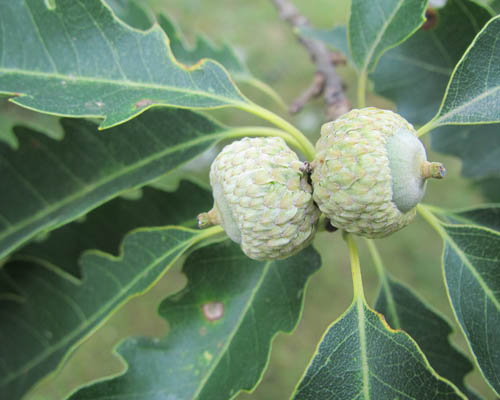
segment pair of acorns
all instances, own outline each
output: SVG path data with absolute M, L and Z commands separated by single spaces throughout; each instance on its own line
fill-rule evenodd
M 373 108 L 351 110 L 337 120 L 323 124 L 320 138 L 316 145 L 317 155 L 311 164 L 301 162 L 281 137 L 245 138 L 225 147 L 211 165 L 210 180 L 213 189 L 214 207 L 209 212 L 198 215 L 199 227 L 220 224 L 231 239 L 240 244 L 244 253 L 255 261 L 285 258 L 301 250 L 311 242 L 316 232 L 319 218 L 322 212 L 329 219 L 332 226 L 352 233 L 370 238 L 384 237 L 406 226 L 415 217 L 417 204 L 424 196 L 427 178 L 443 178 L 445 171 L 441 163 L 428 163 L 424 147 L 417 137 L 413 126 L 400 116 L 390 111 Z

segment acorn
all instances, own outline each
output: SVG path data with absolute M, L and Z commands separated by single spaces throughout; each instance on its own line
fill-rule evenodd
M 410 223 L 416 215 L 416 206 L 422 199 L 425 193 L 427 179 L 432 178 L 442 179 L 446 172 L 441 163 L 427 161 L 426 152 L 412 125 L 395 112 L 370 107 L 352 110 L 336 120 L 322 125 L 321 136 L 316 145 L 317 154 L 312 164 L 312 173 L 311 178 L 314 190 L 313 196 L 314 200 L 333 226 L 358 235 L 370 238 L 381 238 L 399 230 Z
M 297 156 L 286 144 L 282 138 L 274 137 L 265 138 L 245 138 L 224 147 L 211 165 L 210 174 L 210 182 L 213 190 L 214 206 L 208 213 L 203 213 L 198 216 L 198 223 L 201 228 L 216 224 L 221 225 L 231 240 L 239 244 L 246 255 L 254 260 L 268 260 L 285 258 L 296 253 L 308 245 L 314 237 L 320 213 L 313 201 L 311 187 L 308 181 L 307 164 L 300 161 Z

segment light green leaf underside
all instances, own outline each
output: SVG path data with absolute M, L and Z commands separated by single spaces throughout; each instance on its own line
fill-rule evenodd
M 2 342 L 0 349 L 0 393 L 9 393 L 9 400 L 19 399 L 37 381 L 60 365 L 61 360 L 129 298 L 145 291 L 190 247 L 203 237 L 203 232 L 177 227 L 167 227 L 139 230 L 128 235 L 122 243 L 120 257 L 114 257 L 108 254 L 95 251 L 85 253 L 80 261 L 83 277 L 81 281 L 54 272 L 37 264 L 19 261 L 9 264 L 0 270 L 0 280 L 14 286 L 23 298 L 21 303 L 0 297 L 0 335 Z
M 405 332 L 392 330 L 377 312 L 371 310 L 361 299 L 356 299 L 348 310 L 335 322 L 331 325 L 325 334 L 314 357 L 296 391 L 294 399 L 300 400 L 387 399 L 433 399 L 437 400 L 452 399 L 466 399 L 455 386 L 437 375 L 432 369 L 415 342 Z
M 429 124 L 434 127 L 450 124 L 475 124 L 500 122 L 500 62 L 500 15 L 491 19 L 483 28 L 474 40 L 456 67 L 451 78 L 439 112 Z
M 386 51 L 402 42 L 416 30 L 424 21 L 424 13 L 428 0 L 351 0 L 351 13 L 348 28 L 348 34 L 350 53 L 355 66 L 361 74 L 365 74 L 373 70 L 380 56 Z
M 105 118 L 100 128 L 107 128 L 125 121 L 155 105 L 164 105 L 200 109 L 236 105 L 248 105 L 248 101 L 238 90 L 223 67 L 215 62 L 206 59 L 188 70 L 174 59 L 165 34 L 157 24 L 146 32 L 130 28 L 116 19 L 110 9 L 99 0 L 55 0 L 55 9 L 49 11 L 44 0 L 1 1 L 0 9 L 0 92 L 19 96 L 12 99 L 16 104 L 39 111 L 60 115 L 79 117 L 88 116 Z M 17 35 L 20 26 L 23 30 L 23 35 Z
M 444 216 L 453 224 L 442 224 L 445 231 L 445 245 L 443 257 L 444 269 L 448 293 L 457 319 L 475 356 L 481 371 L 492 388 L 499 394 L 500 389 L 500 338 L 498 334 L 500 328 L 500 209 L 497 205 L 458 212 L 448 213 Z
M 67 272 L 74 276 L 81 276 L 80 267 L 78 261 L 81 254 L 86 250 L 97 249 L 113 255 L 118 254 L 119 245 L 124 235 L 134 229 L 145 227 L 173 225 L 195 228 L 197 224 L 196 217 L 198 213 L 208 210 L 212 207 L 213 200 L 210 192 L 184 180 L 175 192 L 167 192 L 147 187 L 142 188 L 142 196 L 138 199 L 127 199 L 120 197 L 114 199 L 93 210 L 85 215 L 84 221 L 76 221 L 65 225 L 51 232 L 47 239 L 42 241 L 33 241 L 11 255 L 11 259 L 32 260 Z
M 473 1 L 465 0 L 448 0 L 444 8 L 433 10 L 436 14 L 433 19 L 436 24 L 425 29 L 421 28 L 403 43 L 384 54 L 381 58 L 375 70 L 370 76 L 374 84 L 374 88 L 377 93 L 392 100 L 396 105 L 398 113 L 415 125 L 425 125 L 438 111 L 447 85 L 454 68 L 478 32 L 492 16 L 483 6 Z
M 196 251 L 188 257 L 184 267 L 184 272 L 188 278 L 188 286 L 179 293 L 166 299 L 160 306 L 160 314 L 168 320 L 172 329 L 167 337 L 159 340 L 144 338 L 129 339 L 118 347 L 118 353 L 128 362 L 128 369 L 124 374 L 111 380 L 98 383 L 82 389 L 74 394 L 71 399 L 90 399 L 95 400 L 112 398 L 119 400 L 144 398 L 151 399 L 214 399 L 221 400 L 233 398 L 240 390 L 252 390 L 261 377 L 267 363 L 272 339 L 280 331 L 290 332 L 296 325 L 301 311 L 305 286 L 309 278 L 320 266 L 320 257 L 311 247 L 292 257 L 278 261 L 259 262 L 248 259 L 234 243 L 228 241 Z M 209 304 L 215 305 L 214 318 L 206 318 L 204 311 Z
M 490 5 L 496 13 L 500 13 L 500 0 L 494 0 Z
M 201 153 L 224 136 L 225 130 L 211 120 L 188 110 L 162 109 L 146 113 L 124 125 L 116 127 L 104 133 L 98 131 L 96 125 L 84 120 L 67 119 L 62 121 L 66 137 L 61 141 L 54 141 L 44 136 L 25 128 L 16 128 L 20 148 L 14 152 L 6 145 L 0 143 L 0 212 L 0 259 L 41 232 L 53 229 L 73 220 L 130 188 L 143 185 L 178 167 Z
M 63 136 L 63 130 L 59 122 L 58 118 L 44 114 L 37 113 L 17 106 L 1 96 L 0 97 L 0 140 L 8 144 L 13 148 L 17 148 L 18 144 L 13 128 L 18 125 L 23 125 L 46 135 L 54 139 L 61 139 Z
M 452 332 L 452 327 L 443 317 L 433 310 L 408 287 L 388 276 L 381 288 L 376 302 L 375 309 L 385 316 L 387 323 L 394 329 L 401 329 L 410 335 L 417 343 L 419 347 L 426 356 L 430 364 L 438 374 L 452 382 L 466 395 L 469 400 L 480 399 L 477 395 L 465 386 L 464 382 L 465 376 L 474 369 L 472 363 L 461 353 L 452 346 L 449 340 L 449 336 Z

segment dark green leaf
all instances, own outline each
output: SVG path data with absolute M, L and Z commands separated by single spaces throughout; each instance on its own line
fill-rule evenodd
M 465 394 L 469 400 L 478 399 L 478 396 L 465 386 L 464 381 L 465 375 L 473 370 L 473 366 L 467 358 L 453 347 L 449 341 L 449 335 L 453 332 L 450 324 L 440 315 L 414 294 L 411 289 L 387 276 L 381 288 L 376 304 L 375 309 L 384 315 L 389 325 L 394 329 L 401 329 L 410 335 L 417 343 L 419 347 L 426 356 L 430 364 L 438 374 L 452 382 Z
M 299 32 L 303 37 L 322 41 L 333 49 L 342 52 L 346 57 L 350 56 L 349 48 L 347 38 L 347 31 L 345 26 L 337 26 L 329 30 L 320 30 L 308 27 L 300 28 Z
M 84 250 L 97 249 L 112 254 L 117 254 L 121 240 L 129 231 L 141 227 L 171 225 L 176 225 L 196 228 L 196 214 L 210 209 L 213 202 L 211 193 L 189 182 L 182 182 L 177 191 L 169 193 L 148 187 L 143 188 L 141 198 L 136 200 L 117 198 L 105 204 L 86 215 L 83 222 L 74 222 L 63 226 L 51 233 L 47 240 L 41 241 L 35 241 L 27 245 L 10 257 L 14 259 L 33 259 L 40 263 L 46 263 L 53 267 L 63 269 L 75 276 L 80 276 L 80 269 L 77 261 Z
M 300 316 L 305 287 L 309 278 L 320 266 L 320 257 L 311 247 L 292 257 L 279 261 L 258 262 L 248 259 L 234 242 L 227 242 L 202 249 L 190 255 L 185 264 L 184 271 L 188 278 L 188 285 L 183 291 L 165 300 L 160 307 L 160 312 L 170 323 L 172 330 L 166 338 L 159 340 L 145 338 L 129 339 L 119 346 L 118 351 L 128 363 L 128 369 L 124 374 L 112 380 L 95 384 L 79 391 L 70 399 L 107 399 L 111 397 L 117 400 L 134 399 L 214 399 L 221 400 L 233 398 L 240 390 L 252 390 L 260 379 L 268 361 L 271 342 L 278 331 L 290 332 L 295 327 Z
M 446 220 L 446 221 L 454 224 L 469 225 L 477 225 L 484 228 L 488 228 L 494 231 L 500 232 L 500 206 L 493 204 L 491 205 L 486 205 L 455 211 L 442 211 L 442 215 Z
M 143 5 L 134 0 L 104 0 L 112 9 L 115 15 L 121 20 L 132 27 L 142 30 L 146 30 L 152 27 L 154 18 L 143 6 Z
M 32 129 L 45 134 L 50 137 L 56 139 L 60 139 L 63 137 L 64 133 L 58 118 L 51 116 L 34 112 L 17 106 L 1 96 L 0 97 L 0 141 L 4 141 L 13 148 L 17 148 L 18 144 L 17 139 L 13 131 L 13 128 L 18 125 L 26 126 Z
M 139 230 L 127 235 L 123 242 L 119 258 L 98 251 L 86 252 L 80 260 L 84 277 L 81 281 L 67 274 L 60 274 L 39 265 L 19 261 L 7 265 L 0 270 L 0 281 L 12 282 L 23 296 L 22 303 L 0 298 L 0 358 L 2 362 L 2 374 L 0 378 L 0 393 L 8 394 L 8 400 L 18 400 L 34 383 L 57 367 L 61 362 L 83 339 L 89 335 L 129 298 L 145 291 L 189 248 L 204 237 L 205 232 L 176 227 Z
M 500 338 L 498 334 L 500 327 L 500 208 L 493 206 L 458 212 L 449 213 L 445 215 L 455 225 L 443 224 L 445 244 L 443 257 L 444 269 L 448 292 L 455 314 L 483 374 L 493 389 L 500 395 Z
M 424 13 L 428 0 L 352 0 L 348 31 L 349 44 L 351 57 L 355 66 L 361 74 L 365 74 L 373 70 L 378 60 L 384 52 L 402 42 L 418 29 L 425 19 Z
M 190 70 L 176 62 L 168 45 L 168 39 L 162 29 L 157 25 L 145 32 L 128 27 L 116 19 L 110 9 L 99 0 L 55 0 L 55 9 L 49 9 L 46 2 L 41 0 L 25 0 L 21 1 L 1 1 L 0 9 L 0 92 L 18 96 L 10 100 L 17 104 L 34 110 L 66 116 L 105 118 L 100 128 L 107 128 L 128 120 L 155 105 L 166 105 L 187 108 L 211 108 L 232 105 L 244 107 L 249 106 L 249 102 L 234 85 L 227 73 L 218 63 L 205 59 Z
M 438 111 L 449 79 L 455 66 L 478 32 L 491 17 L 490 13 L 482 6 L 475 2 L 467 0 L 448 0 L 444 8 L 434 9 L 430 15 L 426 26 L 420 29 L 406 41 L 382 56 L 375 71 L 371 76 L 377 93 L 386 97 L 395 102 L 398 112 L 412 123 L 418 125 L 422 125 L 428 122 Z
M 500 163 L 498 162 L 500 154 L 500 124 L 490 124 L 488 125 L 479 125 L 448 126 L 440 127 L 431 133 L 431 145 L 434 150 L 446 154 L 450 154 L 459 157 L 462 161 L 462 175 L 468 178 L 481 179 L 500 175 Z
M 415 342 L 405 332 L 392 330 L 380 315 L 368 307 L 364 301 L 358 298 L 340 318 L 330 326 L 325 334 L 313 359 L 305 375 L 297 388 L 294 399 L 300 400 L 361 399 L 430 399 L 437 400 L 466 398 L 452 384 L 437 375 L 433 370 Z
M 126 124 L 116 127 L 105 133 L 99 132 L 95 124 L 83 120 L 67 119 L 62 122 L 65 132 L 65 139 L 58 142 L 25 128 L 16 128 L 20 145 L 16 152 L 0 142 L 0 210 L 0 258 L 27 241 L 38 233 L 55 228 L 73 220 L 130 188 L 144 184 L 181 165 L 199 154 L 224 136 L 225 129 L 203 116 L 186 110 L 164 109 L 146 113 Z
M 450 124 L 475 124 L 500 122 L 500 63 L 498 63 L 500 56 L 500 15 L 493 18 L 487 23 L 476 37 L 454 70 L 445 94 L 441 108 L 429 125 L 433 127 Z
M 490 5 L 496 13 L 500 13 L 500 0 L 494 0 Z

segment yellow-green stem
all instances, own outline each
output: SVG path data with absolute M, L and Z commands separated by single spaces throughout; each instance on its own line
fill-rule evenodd
M 389 311 L 392 316 L 392 322 L 391 324 L 394 329 L 400 329 L 401 327 L 395 304 L 389 284 L 389 281 L 379 252 L 376 246 L 374 241 L 370 239 L 365 239 L 366 243 L 374 264 L 378 276 L 381 284 L 385 291 L 387 304 Z
M 432 120 L 430 121 L 421 127 L 417 130 L 417 136 L 420 137 L 426 134 L 436 127 L 434 125 L 434 120 Z
M 445 239 L 449 238 L 445 230 L 442 226 L 439 219 L 433 214 L 429 207 L 426 206 L 422 204 L 418 204 L 417 206 L 417 210 L 419 213 L 431 226 L 440 236 L 441 238 Z
M 309 162 L 315 158 L 315 150 L 312 144 L 303 133 L 287 121 L 270 111 L 262 107 L 255 104 L 243 104 L 238 107 L 245 111 L 258 116 L 268 121 L 287 132 L 300 144 L 299 148 Z
M 349 251 L 350 260 L 353 283 L 354 295 L 355 299 L 364 303 L 365 299 L 360 265 L 358 250 L 354 239 L 350 233 L 344 232 L 343 235 L 348 247 Z
M 225 136 L 228 138 L 251 137 L 280 137 L 284 139 L 289 145 L 298 149 L 302 152 L 302 147 L 300 143 L 296 140 L 294 136 L 280 129 L 273 128 L 259 127 L 250 127 L 232 128 L 225 132 Z
M 357 98 L 358 102 L 358 108 L 364 108 L 366 104 L 366 90 L 367 76 L 365 72 L 361 72 L 358 78 Z
M 198 235 L 194 241 L 194 243 L 197 243 L 205 239 L 207 239 L 224 232 L 224 230 L 221 226 L 217 225 L 216 226 L 212 226 L 212 227 L 201 230 L 199 235 Z

